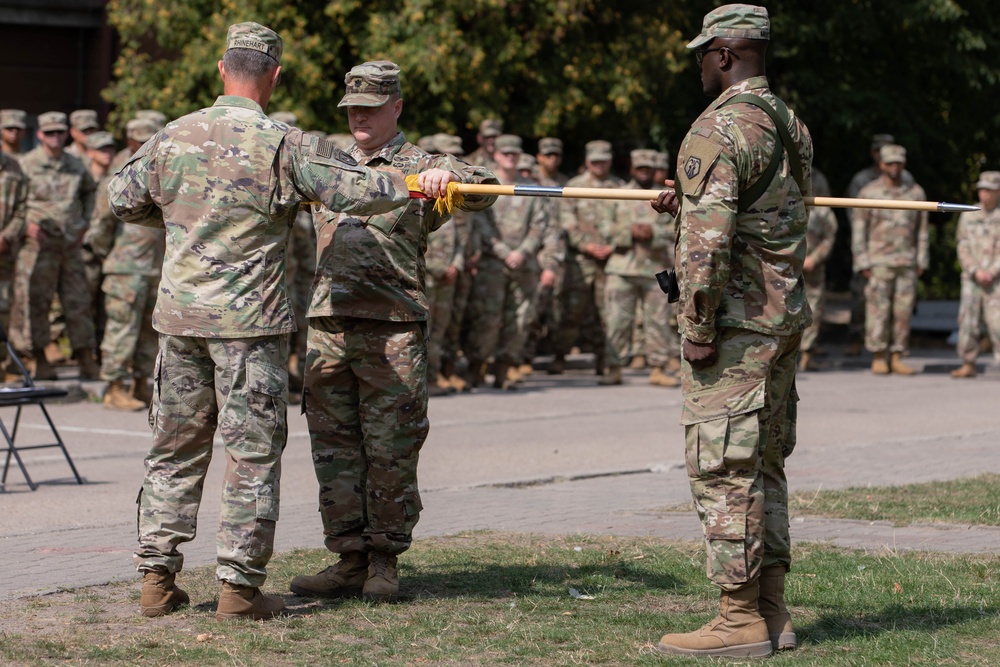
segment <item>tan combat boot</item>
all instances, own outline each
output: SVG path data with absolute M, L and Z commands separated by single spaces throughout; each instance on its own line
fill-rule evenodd
M 335 564 L 314 575 L 295 576 L 292 580 L 289 588 L 295 594 L 307 597 L 338 598 L 360 597 L 365 583 L 368 577 L 369 564 L 367 552 L 349 552 L 340 555 L 340 560 Z
M 786 570 L 783 565 L 775 565 L 763 569 L 759 578 L 760 592 L 758 601 L 759 613 L 765 620 L 772 647 L 775 651 L 788 650 L 794 650 L 797 645 L 797 639 L 791 622 L 790 615 L 784 603 L 784 586 Z
M 682 655 L 740 657 L 766 657 L 772 654 L 772 645 L 769 638 L 767 624 L 758 612 L 757 607 L 759 586 L 756 582 L 737 591 L 731 592 L 722 592 L 720 600 L 720 611 L 718 616 L 700 629 L 688 633 L 663 635 L 656 649 L 665 654 Z
M 802 351 L 799 358 L 798 370 L 811 372 L 818 371 L 819 367 L 816 363 L 811 352 L 806 351 Z
M 509 364 L 505 362 L 497 361 L 494 365 L 494 377 L 493 388 L 511 391 L 517 389 L 516 382 L 511 380 L 508 374 Z
M 603 386 L 619 385 L 623 384 L 622 372 L 621 367 L 615 366 L 610 366 L 604 374 L 599 377 L 598 381 L 598 385 Z
M 279 596 L 262 594 L 259 588 L 239 585 L 224 581 L 217 606 L 216 620 L 228 620 L 242 618 L 250 618 L 254 620 L 270 619 L 280 614 L 285 608 L 285 603 Z
M 904 375 L 912 375 L 917 372 L 911 367 L 905 364 L 902 360 L 902 352 L 892 352 L 890 359 L 890 369 L 893 374 Z
M 32 354 L 34 363 L 33 366 L 32 375 L 35 380 L 49 381 L 58 379 L 58 375 L 46 357 L 44 350 L 35 350 Z
M 681 361 L 680 357 L 672 356 L 668 360 L 666 371 L 670 373 L 678 373 L 681 369 Z
M 530 363 L 525 362 L 516 368 L 518 372 L 522 377 L 522 379 L 529 376 L 533 374 L 534 370 L 533 365 Z
M 649 377 L 649 384 L 656 386 L 669 387 L 676 387 L 680 385 L 680 380 L 674 376 L 667 373 L 660 367 L 653 367 Z
M 467 372 L 470 379 L 469 381 L 471 388 L 477 388 L 485 381 L 485 364 L 482 359 L 470 358 Z
M 181 605 L 188 604 L 190 600 L 187 593 L 175 585 L 175 574 L 158 571 L 149 571 L 144 573 L 140 598 L 141 614 L 146 617 L 158 617 L 169 613 Z
M 449 360 L 442 361 L 442 373 L 451 388 L 460 393 L 469 390 L 469 384 L 455 372 L 455 365 L 453 361 Z
M 973 378 L 977 376 L 977 371 L 975 365 L 971 363 L 964 363 L 961 367 L 950 372 L 950 375 L 955 378 Z
M 153 398 L 151 386 L 146 376 L 134 376 L 130 389 L 132 397 L 141 402 L 148 408 Z
M 73 355 L 79 365 L 79 380 L 96 380 L 100 379 L 100 369 L 93 355 L 89 349 L 85 348 L 80 348 L 75 350 Z
M 550 375 L 560 375 L 564 373 L 565 369 L 565 358 L 561 355 L 556 355 L 548 365 L 546 373 Z
M 507 371 L 507 377 L 508 381 L 516 384 L 520 384 L 524 382 L 524 377 L 517 366 L 509 365 Z
M 58 342 L 56 341 L 50 341 L 44 349 L 44 355 L 49 364 L 55 366 L 65 364 L 67 360 L 64 355 Z
M 884 351 L 873 353 L 873 360 L 871 366 L 872 373 L 878 375 L 884 375 L 889 374 L 889 366 L 887 362 L 887 353 Z
M 457 390 L 443 373 L 438 373 L 435 383 L 434 383 L 438 388 L 443 390 L 447 393 L 455 393 Z
M 629 366 L 630 369 L 636 370 L 640 370 L 645 369 L 647 364 L 645 355 L 638 354 L 633 356 L 632 360 Z
M 397 600 L 399 587 L 397 568 L 397 556 L 376 552 L 371 552 L 369 556 L 368 577 L 363 586 L 363 597 L 367 600 L 375 602 L 393 602 Z
M 104 393 L 103 402 L 104 407 L 109 409 L 125 411 L 139 411 L 147 408 L 146 404 L 130 395 L 125 386 L 123 380 L 113 380 L 108 385 Z

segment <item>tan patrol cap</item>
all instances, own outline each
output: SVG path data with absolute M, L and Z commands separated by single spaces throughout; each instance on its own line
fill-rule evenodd
M 658 169 L 667 170 L 669 169 L 669 154 L 666 152 L 661 152 L 657 151 L 656 154 L 656 163 L 654 168 Z
M 602 140 L 589 141 L 585 146 L 586 159 L 594 162 L 605 161 L 609 161 L 613 158 L 612 150 L 612 146 L 610 142 Z
M 687 49 L 696 49 L 706 44 L 716 37 L 758 40 L 769 40 L 769 19 L 766 7 L 743 4 L 730 4 L 716 8 L 704 16 L 702 32 L 687 45 Z
M 400 71 L 398 65 L 390 61 L 370 61 L 354 67 L 345 75 L 346 93 L 337 107 L 352 106 L 379 107 L 387 103 L 391 94 L 401 94 L 400 78 Z
M 66 131 L 69 129 L 68 120 L 66 114 L 58 111 L 52 111 L 43 113 L 38 116 L 38 129 L 43 132 L 56 131 Z
M 244 22 L 231 25 L 228 30 L 226 50 L 241 48 L 255 50 L 268 55 L 280 64 L 283 48 L 282 39 L 276 32 L 255 22 Z
M 134 117 L 140 119 L 145 119 L 150 120 L 157 126 L 158 130 L 163 128 L 166 124 L 167 118 L 165 114 L 157 110 L 149 109 L 143 109 L 145 110 L 140 110 L 135 113 Z
M 503 122 L 497 119 L 485 119 L 479 125 L 479 134 L 484 138 L 497 137 L 503 134 Z
M 506 154 L 515 153 L 520 153 L 523 151 L 522 146 L 522 140 L 520 136 L 509 134 L 504 134 L 497 137 L 494 144 L 494 151 Z
M 298 116 L 294 112 L 286 111 L 277 111 L 269 115 L 270 119 L 290 126 L 291 127 L 297 127 L 298 123 Z
M 879 149 L 880 161 L 886 164 L 897 163 L 906 163 L 906 149 L 900 145 L 894 144 L 886 144 Z
M 1000 171 L 983 171 L 980 175 L 978 180 L 975 185 L 977 189 L 1000 190 Z
M 516 170 L 532 170 L 536 165 L 536 157 L 528 153 L 521 153 L 516 165 Z
M 98 115 L 96 110 L 86 109 L 81 109 L 72 112 L 69 116 L 70 125 L 77 130 L 85 131 L 89 129 L 94 129 L 99 130 L 101 126 L 98 120 Z
M 538 141 L 538 153 L 545 155 L 552 154 L 563 155 L 563 143 L 560 139 L 552 137 L 544 137 Z
M 0 128 L 6 129 L 8 128 L 27 129 L 27 115 L 24 110 L 16 109 L 4 109 L 0 111 Z
M 644 167 L 656 169 L 657 165 L 657 151 L 650 149 L 637 149 L 630 152 L 631 166 L 638 169 Z
M 461 137 L 445 133 L 440 133 L 433 135 L 434 144 L 438 152 L 453 155 L 464 155 L 464 151 Z
M 115 141 L 113 136 L 110 132 L 102 131 L 98 131 L 89 135 L 86 140 L 87 149 L 96 150 L 108 147 L 115 147 Z
M 127 122 L 126 127 L 126 134 L 128 139 L 142 143 L 147 141 L 160 130 L 151 119 L 135 118 Z

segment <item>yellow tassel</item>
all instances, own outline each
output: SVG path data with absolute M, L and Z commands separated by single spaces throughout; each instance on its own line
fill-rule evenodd
M 461 206 L 464 202 L 464 196 L 458 190 L 458 183 L 452 182 L 447 185 L 447 191 L 445 196 L 436 198 L 434 209 L 441 215 L 451 215 L 455 209 Z M 417 184 L 419 174 L 412 174 L 405 177 L 406 184 L 410 192 L 422 192 Z

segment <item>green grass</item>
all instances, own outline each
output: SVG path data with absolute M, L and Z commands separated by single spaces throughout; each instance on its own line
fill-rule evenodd
M 25 665 L 406 665 L 697 665 L 707 661 L 662 657 L 653 648 L 663 632 L 694 630 L 715 614 L 717 592 L 705 577 L 701 545 L 643 538 L 567 537 L 474 533 L 417 542 L 400 560 L 403 601 L 388 606 L 357 601 L 323 603 L 285 594 L 290 616 L 265 623 L 213 621 L 218 588 L 212 567 L 183 572 L 179 579 L 195 604 L 162 619 L 144 619 L 137 614 L 136 582 L 103 586 L 36 599 L 9 600 L 0 613 L 0 664 Z M 800 650 L 770 658 L 771 665 L 994 665 L 1000 650 L 1000 557 L 911 553 L 875 554 L 807 544 L 796 546 L 796 562 L 786 588 L 800 640 Z M 293 575 L 318 571 L 331 562 L 324 551 L 297 551 L 274 558 L 266 591 L 284 593 Z M 570 587 L 595 599 L 573 599 Z M 761 664 L 744 660 L 725 664 Z
M 984 474 L 973 478 L 910 485 L 898 487 L 854 487 L 845 489 L 793 494 L 789 497 L 789 510 L 796 514 L 865 520 L 888 520 L 900 525 L 927 522 L 940 522 L 998 526 L 1000 522 L 1000 474 Z

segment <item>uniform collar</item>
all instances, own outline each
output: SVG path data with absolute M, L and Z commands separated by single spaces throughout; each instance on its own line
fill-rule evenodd
M 733 97 L 751 90 L 768 89 L 768 82 L 765 76 L 756 76 L 740 81 L 726 89 L 715 101 L 712 105 L 713 109 L 720 107 L 724 102 Z
M 221 106 L 233 106 L 253 110 L 263 114 L 263 109 L 258 103 L 248 98 L 232 95 L 220 95 L 213 105 L 214 107 Z
M 394 157 L 402 148 L 406 142 L 405 135 L 401 132 L 397 132 L 397 134 L 391 139 L 378 151 L 371 155 L 365 155 L 355 143 L 351 148 L 350 155 L 356 159 L 358 163 L 365 166 L 376 160 L 380 159 L 390 164 Z

